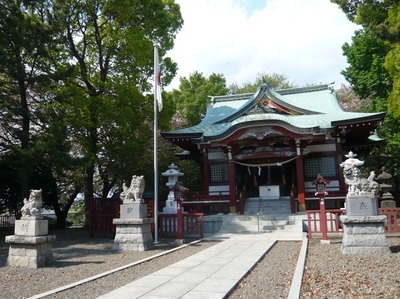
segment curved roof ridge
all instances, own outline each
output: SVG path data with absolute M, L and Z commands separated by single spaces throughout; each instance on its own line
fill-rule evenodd
M 332 83 L 326 84 L 312 85 L 303 87 L 299 87 L 284 89 L 276 90 L 276 92 L 282 95 L 290 94 L 301 93 L 317 91 L 330 89 L 333 90 L 333 86 L 334 82 Z
M 212 103 L 218 102 L 229 101 L 237 99 L 240 99 L 253 96 L 255 94 L 253 93 L 245 93 L 241 94 L 233 94 L 218 96 L 209 96 L 209 99 L 210 97 Z

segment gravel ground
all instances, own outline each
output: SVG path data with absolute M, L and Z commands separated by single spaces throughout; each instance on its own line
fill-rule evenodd
M 290 288 L 292 279 L 297 263 L 298 257 L 301 247 L 301 242 L 277 242 L 275 245 L 253 269 L 239 284 L 236 289 L 232 292 L 228 298 L 232 299 L 245 298 L 257 299 L 274 298 L 287 298 Z
M 87 232 L 76 230 L 67 230 L 68 234 L 61 231 L 55 233 L 57 238 L 53 246 L 55 261 L 52 266 L 37 269 L 15 268 L 5 266 L 8 245 L 4 243 L 4 234 L 0 236 L 0 298 L 24 298 L 92 276 L 159 253 L 176 246 L 173 242 L 162 240 L 154 250 L 139 252 L 111 252 L 113 242 L 111 237 L 98 237 L 89 238 Z M 301 298 L 400 298 L 400 237 L 387 237 L 392 253 L 380 256 L 362 255 L 343 255 L 340 250 L 341 239 L 331 240 L 331 244 L 321 244 L 318 239 L 310 241 L 309 245 L 301 294 Z M 287 298 L 302 242 L 282 242 L 277 243 L 253 269 L 231 294 L 228 298 Z M 209 241 L 201 242 L 137 266 L 119 272 L 46 298 L 94 298 L 191 255 L 217 243 Z
M 369 298 L 373 299 L 382 298 L 400 298 L 400 237 L 388 237 L 387 240 L 389 244 L 392 254 L 378 256 L 365 254 L 359 255 L 343 255 L 341 252 L 341 239 L 332 240 L 331 244 L 321 244 L 319 240 L 313 240 L 309 243 L 306 265 L 303 281 L 301 294 L 301 298 Z

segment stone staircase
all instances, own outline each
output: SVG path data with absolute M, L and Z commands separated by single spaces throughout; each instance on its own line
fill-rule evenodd
M 256 197 L 248 198 L 245 203 L 244 212 L 245 215 L 258 215 L 256 214 L 265 215 L 287 214 L 291 214 L 290 202 L 290 198 L 288 195 L 287 197 L 273 198 L 262 198 Z
M 303 234 L 303 221 L 307 219 L 306 214 L 291 214 L 290 203 L 290 198 L 288 197 L 262 199 L 254 197 L 246 200 L 244 215 L 234 214 L 223 214 L 207 216 L 204 217 L 206 233 L 237 234 L 268 233 L 280 239 L 302 238 Z
M 297 215 L 250 215 L 235 215 L 231 214 L 229 215 L 224 215 L 219 232 L 220 233 L 231 233 L 235 234 L 252 233 L 258 233 L 287 232 L 294 232 L 303 233 L 303 228 L 302 217 L 298 217 Z

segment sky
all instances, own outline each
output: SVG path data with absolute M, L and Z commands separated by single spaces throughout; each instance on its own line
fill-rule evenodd
M 351 38 L 359 27 L 349 21 L 341 10 L 329 0 L 175 0 L 181 7 L 184 25 L 177 35 L 174 48 L 166 54 L 178 63 L 178 72 L 176 77 L 166 90 L 179 89 L 179 77 L 187 77 L 196 70 L 208 78 L 212 73 L 223 74 L 228 86 L 233 83 L 240 85 L 247 82 L 253 83 L 259 73 L 285 75 L 291 83 L 299 87 L 311 84 L 330 83 L 335 82 L 335 88 L 339 88 L 341 84 L 348 84 L 340 72 L 348 66 L 341 46 L 346 42 L 351 43 Z

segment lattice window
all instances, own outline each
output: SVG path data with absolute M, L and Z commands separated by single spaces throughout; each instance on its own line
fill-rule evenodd
M 215 183 L 222 182 L 227 182 L 229 181 L 228 168 L 228 164 L 224 163 L 220 163 L 222 164 L 210 164 L 210 181 Z
M 332 157 L 323 157 L 311 158 L 305 159 L 304 164 L 304 169 L 305 177 L 308 178 L 316 178 L 319 173 L 324 177 L 335 177 L 337 174 L 337 166 L 335 157 L 330 156 Z

